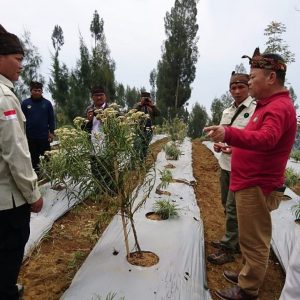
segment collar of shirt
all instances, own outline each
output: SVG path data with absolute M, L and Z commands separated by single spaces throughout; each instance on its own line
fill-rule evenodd
M 281 96 L 285 96 L 283 97 L 289 96 L 289 92 L 288 91 L 284 91 L 282 92 L 276 93 L 268 97 L 257 101 L 257 106 L 264 106 L 273 101 L 277 99 L 276 98 L 280 97 Z
M 4 76 L 0 74 L 0 82 L 8 87 L 8 88 L 13 89 L 14 87 L 13 83 L 8 79 Z
M 231 103 L 231 107 L 235 109 L 236 109 L 241 106 L 244 105 L 245 107 L 249 107 L 253 101 L 256 101 L 250 96 L 249 96 L 241 103 L 240 103 L 238 107 L 235 106 L 235 102 L 234 101 Z

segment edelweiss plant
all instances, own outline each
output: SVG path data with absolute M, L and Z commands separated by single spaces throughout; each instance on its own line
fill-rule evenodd
M 187 135 L 187 125 L 179 118 L 177 117 L 169 121 L 165 120 L 163 126 L 165 132 L 169 134 L 171 139 L 173 142 L 178 141 L 181 143 L 182 143 L 184 139 Z
M 160 216 L 163 220 L 177 216 L 178 216 L 178 210 L 179 210 L 177 205 L 167 200 L 157 200 L 154 204 L 153 206 L 154 210 L 155 213 Z
M 181 151 L 180 150 L 174 142 L 170 142 L 172 143 L 169 143 L 164 146 L 164 150 L 166 154 L 166 158 L 172 160 L 178 160 L 180 155 L 181 155 Z
M 299 162 L 300 160 L 300 150 L 295 150 L 291 152 L 290 157 L 291 158 L 295 160 L 297 162 Z
M 288 167 L 285 171 L 285 185 L 289 187 L 291 187 L 295 185 L 300 182 L 300 177 L 298 173 L 292 168 Z
M 173 178 L 171 171 L 167 169 L 162 170 L 164 171 L 160 171 L 161 179 L 160 187 L 163 189 L 164 189 L 172 182 Z
M 148 116 L 141 112 L 132 110 L 125 114 L 120 114 L 119 105 L 113 104 L 105 110 L 97 110 L 97 119 L 101 121 L 101 131 L 91 137 L 84 129 L 86 120 L 80 117 L 74 119 L 74 128 L 59 128 L 55 132 L 61 142 L 59 150 L 51 151 L 46 154 L 47 159 L 42 160 L 41 167 L 47 177 L 56 184 L 63 183 L 66 187 L 67 195 L 72 195 L 79 199 L 83 199 L 91 195 L 109 199 L 109 207 L 114 206 L 119 209 L 122 221 L 127 256 L 130 257 L 128 238 L 129 231 L 132 230 L 135 242 L 135 250 L 141 252 L 133 217 L 135 212 L 143 205 L 153 187 L 155 175 L 146 175 L 146 163 L 139 158 L 137 145 L 141 135 L 141 131 Z M 138 192 L 143 189 L 143 198 L 137 201 Z
M 291 208 L 292 211 L 295 217 L 295 221 L 300 221 L 300 201 L 298 201 L 296 205 L 295 203 Z

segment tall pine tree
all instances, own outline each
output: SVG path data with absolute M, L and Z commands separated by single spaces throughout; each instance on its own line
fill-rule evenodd
M 197 12 L 197 0 L 175 0 L 175 4 L 170 13 L 168 11 L 165 18 L 165 30 L 167 37 L 163 47 L 162 59 L 158 62 L 156 83 L 157 87 L 156 96 L 158 105 L 164 117 L 173 117 L 184 113 L 184 105 L 191 96 L 191 84 L 195 78 L 197 57 L 198 59 L 197 36 L 198 26 L 196 22 Z

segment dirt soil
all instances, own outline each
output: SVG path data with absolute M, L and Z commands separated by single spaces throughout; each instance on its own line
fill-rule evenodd
M 91 200 L 86 200 L 55 222 L 53 227 L 30 257 L 23 264 L 19 279 L 25 287 L 24 300 L 55 300 L 60 298 L 63 293 L 69 286 L 75 274 L 109 223 L 109 217 L 104 225 L 99 226 L 98 219 L 104 209 L 102 205 Z M 205 237 L 205 256 L 216 250 L 209 245 L 210 240 L 220 239 L 224 231 L 224 213 L 221 205 L 219 185 L 219 167 L 213 153 L 197 140 L 193 142 L 193 170 L 197 183 L 195 191 L 204 225 Z M 275 256 L 271 254 L 264 284 L 260 292 L 260 300 L 278 300 L 284 283 L 284 274 Z M 211 291 L 231 286 L 223 278 L 222 273 L 225 269 L 234 271 L 238 270 L 241 262 L 241 257 L 237 254 L 235 262 L 221 266 L 217 266 L 207 263 L 207 278 L 208 286 Z M 165 139 L 151 145 L 151 151 L 155 158 L 167 140 Z M 217 300 L 212 291 L 212 298 Z

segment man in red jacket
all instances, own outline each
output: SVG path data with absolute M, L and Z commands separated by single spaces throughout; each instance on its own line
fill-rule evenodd
M 221 299 L 245 300 L 258 298 L 258 292 L 263 282 L 268 262 L 272 229 L 270 212 L 278 207 L 284 191 L 284 174 L 287 161 L 295 139 L 297 125 L 295 108 L 284 85 L 286 70 L 286 65 L 282 57 L 276 54 L 261 54 L 256 47 L 253 57 L 243 56 L 249 58 L 251 67 L 249 85 L 249 92 L 251 96 L 257 99 L 257 107 L 245 129 L 221 126 L 211 126 L 204 129 L 214 142 L 225 142 L 232 146 L 231 177 L 230 188 L 235 194 L 239 231 L 239 239 L 240 247 L 244 260 L 244 264 L 239 274 L 225 271 L 223 275 L 229 281 L 238 285 L 229 289 L 216 291 L 216 295 Z

